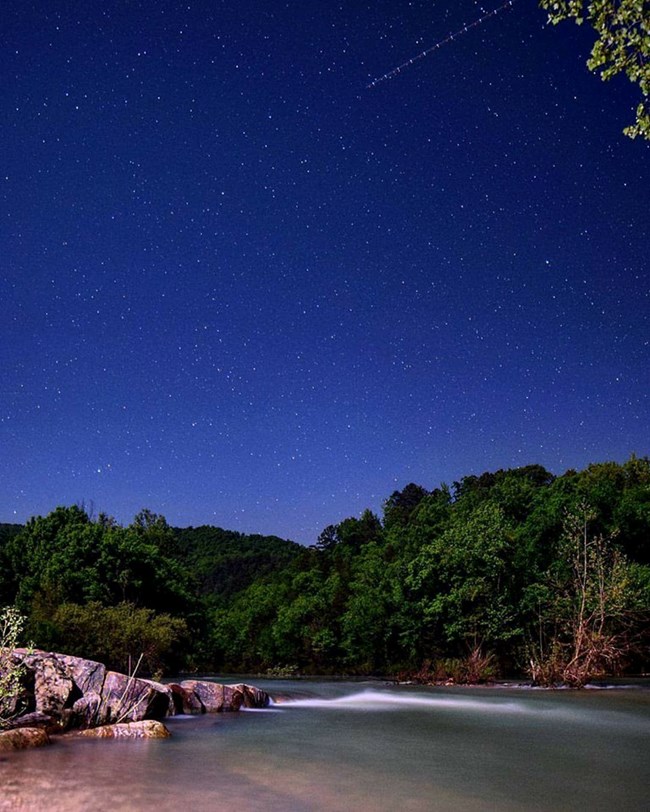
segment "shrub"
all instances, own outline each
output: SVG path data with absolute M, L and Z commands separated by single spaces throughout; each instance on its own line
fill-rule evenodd
M 15 607 L 5 607 L 0 613 L 0 728 L 6 726 L 10 719 L 17 715 L 20 709 L 20 702 L 21 682 L 24 672 L 23 666 L 14 658 L 13 653 L 24 625 L 24 619 Z

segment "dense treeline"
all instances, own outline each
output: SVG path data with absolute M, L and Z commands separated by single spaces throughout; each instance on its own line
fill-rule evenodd
M 211 527 L 172 529 L 163 518 L 144 510 L 127 528 L 102 515 L 94 520 L 80 507 L 60 508 L 16 531 L 15 525 L 0 531 L 0 604 L 15 604 L 28 617 L 29 633 L 38 646 L 56 647 L 119 665 L 143 652 L 148 669 L 196 667 L 218 670 L 374 673 L 404 673 L 416 678 L 472 680 L 499 674 L 527 673 L 539 682 L 581 684 L 591 676 L 625 669 L 642 670 L 648 666 L 648 621 L 650 613 L 650 460 L 633 457 L 624 464 L 602 463 L 556 477 L 537 465 L 467 477 L 431 491 L 411 483 L 385 500 L 381 518 L 369 511 L 324 529 L 314 546 L 307 548 L 273 537 L 247 536 Z
M 250 536 L 213 527 L 174 529 L 162 517 L 145 509 L 125 528 L 103 513 L 94 519 L 83 506 L 58 507 L 46 517 L 33 518 L 24 526 L 0 524 L 0 605 L 15 604 L 28 620 L 26 634 L 37 646 L 95 658 L 124 670 L 143 653 L 144 667 L 152 673 L 167 668 L 192 667 L 209 664 L 210 652 L 205 643 L 209 635 L 208 621 L 213 607 L 225 605 L 231 592 L 245 589 L 256 579 L 286 565 L 302 548 L 297 544 L 274 537 Z
M 273 536 L 247 535 L 210 526 L 202 526 L 196 528 L 174 529 L 174 554 L 194 576 L 198 583 L 199 592 L 213 603 L 224 605 L 236 593 L 247 587 L 253 581 L 289 564 L 301 549 L 298 544 Z

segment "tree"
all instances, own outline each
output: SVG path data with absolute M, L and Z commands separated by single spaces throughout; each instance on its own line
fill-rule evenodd
M 13 537 L 6 545 L 7 559 L 17 586 L 15 600 L 19 608 L 30 615 L 30 631 L 41 645 L 47 642 L 43 635 L 57 606 L 64 603 L 84 604 L 95 601 L 105 605 L 113 605 L 126 601 L 161 612 L 166 611 L 178 615 L 192 610 L 195 601 L 191 594 L 191 578 L 181 565 L 161 549 L 173 535 L 162 518 L 148 513 L 139 514 L 143 518 L 125 529 L 105 519 L 95 522 L 79 506 L 57 508 L 47 516 L 31 519 L 20 534 Z M 34 626 L 43 620 L 42 631 Z
M 9 542 L 22 531 L 22 526 L 15 524 L 0 524 L 0 605 L 8 604 L 13 602 L 16 591 L 16 586 L 14 574 L 11 569 L 8 551 Z
M 439 644 L 455 646 L 460 653 L 467 646 L 474 648 L 484 645 L 490 648 L 500 645 L 519 634 L 511 589 L 512 530 L 501 508 L 488 500 L 480 505 L 468 516 L 454 516 L 445 531 L 425 545 L 412 563 L 407 583 L 419 601 L 424 624 L 433 627 Z
M 272 628 L 281 607 L 288 603 L 286 586 L 282 583 L 259 579 L 232 598 L 227 608 L 219 608 L 211 613 L 210 640 L 211 657 L 214 664 L 232 670 L 250 671 L 279 665 Z
M 537 639 L 530 647 L 529 672 L 536 683 L 549 685 L 560 683 L 581 687 L 594 677 L 614 673 L 634 651 L 640 635 L 647 624 L 649 605 L 647 568 L 629 563 L 614 543 L 612 535 L 604 536 L 590 531 L 597 516 L 585 502 L 567 515 L 557 558 L 541 583 L 534 585 L 529 592 L 537 597 L 539 608 Z
M 320 533 L 315 548 L 325 552 L 332 551 L 338 548 L 343 548 L 348 551 L 357 552 L 363 545 L 380 537 L 382 529 L 380 520 L 368 508 L 362 512 L 361 518 L 351 517 L 345 519 L 337 525 L 329 525 Z
M 109 667 L 131 673 L 133 664 L 141 656 L 145 668 L 149 673 L 158 674 L 173 656 L 175 646 L 187 635 L 187 625 L 183 619 L 175 618 L 166 613 L 156 614 L 150 609 L 137 607 L 130 603 L 121 603 L 116 606 L 106 607 L 97 602 L 90 602 L 84 606 L 68 603 L 60 605 L 52 618 L 57 634 L 57 642 L 64 651 L 71 654 L 98 660 Z
M 365 509 L 360 518 L 350 517 L 339 524 L 337 529 L 340 544 L 356 552 L 360 550 L 364 544 L 377 540 L 381 535 L 381 524 L 378 518 L 369 509 Z
M 294 578 L 290 588 L 294 598 L 280 606 L 271 630 L 274 642 L 275 656 L 279 664 L 291 663 L 327 671 L 338 658 L 338 627 L 337 594 L 341 588 L 341 581 L 336 571 L 326 577 L 317 570 L 300 573 Z
M 631 139 L 640 136 L 650 141 L 650 3 L 646 0 L 540 0 L 540 7 L 549 12 L 549 20 L 553 25 L 567 19 L 574 19 L 577 24 L 582 24 L 586 19 L 598 36 L 587 62 L 589 69 L 600 74 L 604 82 L 623 72 L 631 82 L 638 84 L 643 97 L 636 110 L 636 122 L 623 130 Z
M 57 508 L 47 516 L 34 518 L 29 521 L 21 533 L 12 538 L 7 545 L 7 559 L 17 586 L 15 600 L 21 611 L 30 612 L 36 595 L 47 605 L 46 613 L 54 606 L 66 600 L 85 602 L 89 600 L 103 600 L 107 597 L 105 580 L 98 569 L 97 560 L 104 529 L 91 521 L 87 513 L 77 506 Z
M 406 525 L 413 512 L 428 494 L 424 488 L 414 483 L 408 483 L 402 491 L 394 491 L 389 498 L 385 501 L 383 506 L 384 514 L 384 526 L 387 528 L 394 524 Z
M 286 566 L 306 550 L 296 543 L 274 536 L 248 535 L 216 527 L 202 526 L 179 529 L 175 528 L 174 558 L 182 562 L 195 578 L 198 592 L 213 604 L 225 605 L 234 594 L 243 590 L 255 580 Z
M 403 662 L 405 658 L 402 630 L 412 615 L 407 604 L 403 586 L 405 567 L 400 559 L 387 561 L 393 550 L 372 542 L 365 545 L 354 563 L 349 597 L 341 617 L 342 647 L 346 656 L 346 665 L 365 671 L 376 671 Z

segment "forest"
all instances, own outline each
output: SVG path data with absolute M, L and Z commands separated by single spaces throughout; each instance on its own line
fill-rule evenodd
M 144 509 L 127 527 L 81 506 L 59 507 L 45 517 L 34 517 L 25 525 L 0 525 L 0 606 L 13 606 L 25 619 L 24 639 L 37 647 L 93 658 L 123 671 L 141 657 L 143 670 L 154 675 L 182 671 L 263 673 L 273 675 L 324 674 L 378 675 L 424 682 L 480 682 L 519 675 L 541 685 L 565 684 L 579 687 L 598 676 L 645 672 L 650 661 L 650 459 L 632 457 L 624 463 L 604 462 L 555 476 L 538 465 L 467 476 L 431 490 L 412 483 L 387 497 L 380 517 L 369 510 L 325 528 L 311 548 L 272 536 L 246 535 L 210 526 L 171 528 L 163 517 Z

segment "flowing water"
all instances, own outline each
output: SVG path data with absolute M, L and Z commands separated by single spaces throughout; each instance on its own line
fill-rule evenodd
M 374 810 L 401 812 L 428 810 L 563 810 L 618 812 L 650 810 L 650 690 L 641 687 L 577 692 L 549 692 L 512 688 L 453 688 L 391 687 L 376 683 L 293 681 L 255 682 L 277 699 L 269 710 L 169 719 L 172 739 L 156 741 L 122 741 L 58 739 L 52 747 L 6 755 L 0 762 L 0 810 L 155 810 L 159 812 L 223 810 L 279 812 Z

